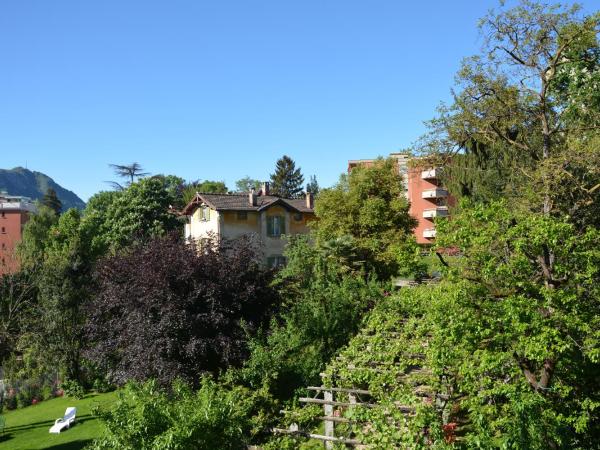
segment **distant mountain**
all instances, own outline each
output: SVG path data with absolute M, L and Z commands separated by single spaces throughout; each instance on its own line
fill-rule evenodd
M 17 167 L 10 170 L 0 169 L 0 191 L 5 191 L 10 195 L 19 195 L 29 197 L 35 200 L 41 200 L 49 187 L 54 189 L 63 206 L 63 211 L 72 208 L 84 209 L 85 203 L 75 193 L 60 186 L 50 177 L 40 172 L 35 171 L 31 171 L 22 167 Z

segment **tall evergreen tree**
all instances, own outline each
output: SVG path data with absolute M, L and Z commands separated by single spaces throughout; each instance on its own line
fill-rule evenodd
M 314 195 L 318 194 L 320 190 L 320 188 L 315 175 L 312 175 L 310 178 L 308 183 L 306 187 L 306 191 L 313 194 Z
M 285 198 L 297 198 L 301 196 L 303 188 L 304 179 L 300 168 L 296 168 L 295 163 L 289 156 L 285 155 L 276 162 L 275 174 L 271 174 L 271 192 L 275 195 Z
M 48 188 L 43 198 L 41 204 L 53 210 L 58 216 L 62 209 L 62 203 L 58 197 L 55 190 L 51 188 Z

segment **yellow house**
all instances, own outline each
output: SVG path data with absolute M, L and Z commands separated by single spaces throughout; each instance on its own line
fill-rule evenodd
M 309 230 L 306 224 L 314 218 L 313 194 L 307 193 L 305 199 L 286 199 L 270 195 L 268 183 L 264 183 L 262 188 L 257 194 L 254 190 L 246 194 L 221 194 L 197 193 L 193 200 L 184 208 L 183 213 L 187 218 L 185 226 L 185 236 L 188 241 L 200 241 L 214 235 L 218 240 L 225 239 L 233 239 L 246 235 L 254 235 L 259 237 L 267 264 L 271 266 L 278 266 L 284 263 L 283 252 L 286 242 L 282 237 L 286 235 L 307 234 Z

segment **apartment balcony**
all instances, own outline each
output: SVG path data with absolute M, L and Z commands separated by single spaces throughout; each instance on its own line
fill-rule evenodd
M 441 169 L 439 168 L 433 168 L 431 169 L 423 170 L 421 173 L 421 178 L 424 179 L 435 179 L 439 177 Z
M 425 199 L 431 199 L 444 198 L 448 197 L 448 192 L 446 189 L 440 188 L 436 188 L 434 189 L 423 190 L 422 193 L 422 198 Z
M 429 228 L 431 229 L 427 229 L 423 230 L 423 238 L 431 239 L 436 237 L 436 229 L 434 228 Z
M 449 214 L 448 207 L 446 206 L 442 206 L 437 208 L 425 209 L 423 212 L 423 218 L 425 218 L 429 219 L 439 217 L 447 217 Z

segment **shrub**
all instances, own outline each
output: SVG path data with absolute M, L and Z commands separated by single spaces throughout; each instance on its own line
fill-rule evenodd
M 239 364 L 246 358 L 248 334 L 262 325 L 268 317 L 277 297 L 270 285 L 272 274 L 259 264 L 256 244 L 247 239 L 205 245 L 202 251 L 181 241 L 177 236 L 169 236 L 138 245 L 127 252 L 109 257 L 100 263 L 96 276 L 99 285 L 98 294 L 89 308 L 88 335 L 93 345 L 88 354 L 113 383 L 122 384 L 131 379 L 142 381 L 153 377 L 164 386 L 170 385 L 175 378 L 181 378 L 190 383 L 197 383 L 199 375 L 207 371 L 215 372 L 226 367 Z
M 110 410 L 96 410 L 95 412 L 106 426 L 103 436 L 91 443 L 90 450 L 105 450 L 118 448 L 142 450 L 150 449 L 173 450 L 245 449 L 252 431 L 253 425 L 251 419 L 255 393 L 237 387 L 228 390 L 207 378 L 200 380 L 200 388 L 195 392 L 187 385 L 181 382 L 175 382 L 171 391 L 162 390 L 155 381 L 149 381 L 143 384 L 129 383 L 119 394 L 118 400 Z
M 65 379 L 60 386 L 65 396 L 72 398 L 79 399 L 83 398 L 85 394 L 83 387 L 75 380 L 69 379 Z

